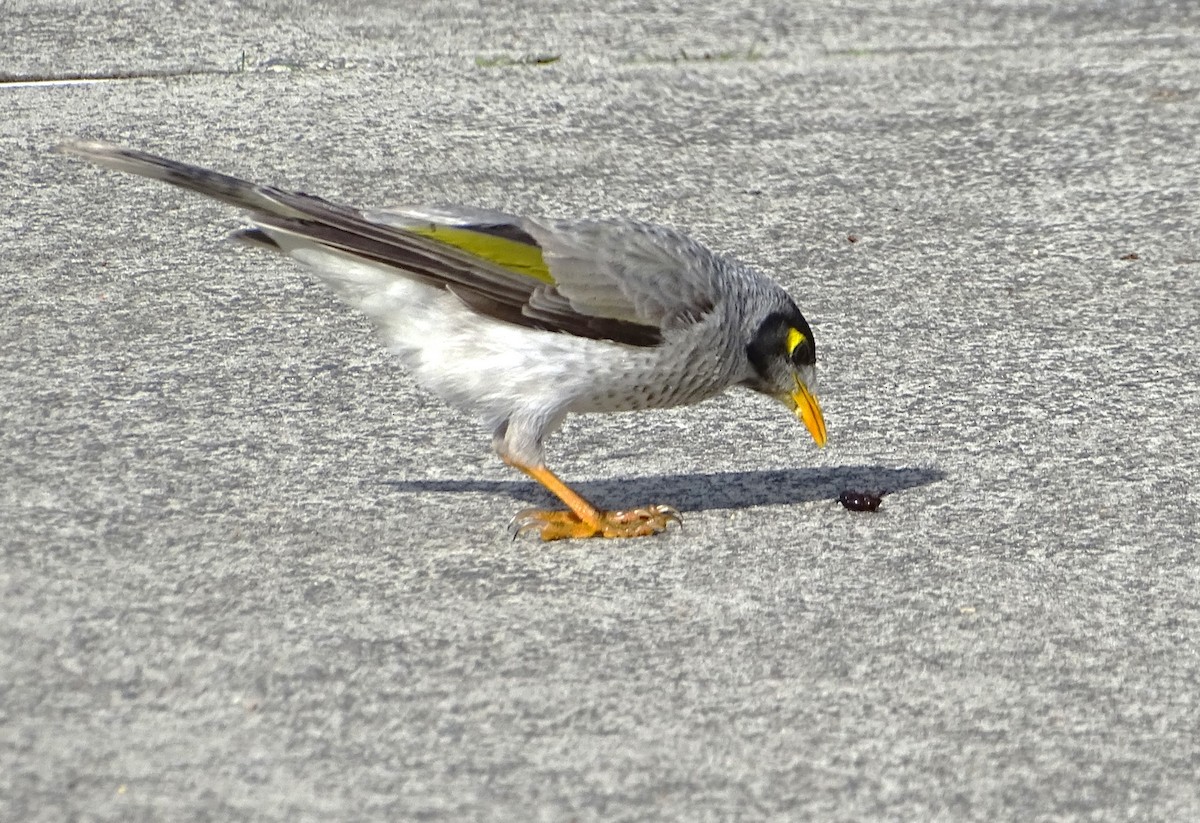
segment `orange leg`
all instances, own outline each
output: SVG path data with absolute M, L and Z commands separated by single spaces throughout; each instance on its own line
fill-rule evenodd
M 528 531 L 537 530 L 544 541 L 568 538 L 605 537 L 609 538 L 646 536 L 663 532 L 670 521 L 681 522 L 679 513 L 671 507 L 659 505 L 623 511 L 607 511 L 599 509 L 576 492 L 544 466 L 528 466 L 506 459 L 509 464 L 530 476 L 567 505 L 568 511 L 529 509 L 519 512 L 508 527 L 515 537 Z

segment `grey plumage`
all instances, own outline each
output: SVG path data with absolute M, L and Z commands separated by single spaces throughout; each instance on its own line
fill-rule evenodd
M 283 252 L 305 264 L 341 298 L 371 318 L 392 350 L 406 362 L 421 383 L 480 417 L 493 432 L 500 457 L 549 485 L 572 509 L 569 533 L 560 534 L 537 519 L 544 537 L 579 536 L 593 514 L 606 516 L 569 491 L 556 491 L 544 476 L 543 441 L 568 413 L 635 410 L 697 402 L 740 384 L 809 409 L 805 421 L 820 444 L 825 438 L 819 407 L 806 386 L 812 381 L 815 352 L 807 323 L 783 288 L 756 271 L 714 253 L 678 231 L 628 220 L 547 220 L 461 207 L 411 207 L 363 211 L 97 141 L 72 141 L 60 149 L 103 165 L 171 183 L 244 208 L 254 226 L 237 234 L 244 241 Z M 595 533 L 629 536 L 605 520 Z

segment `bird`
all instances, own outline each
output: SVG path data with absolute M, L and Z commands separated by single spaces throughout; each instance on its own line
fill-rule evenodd
M 780 402 L 802 422 L 819 448 L 827 443 L 826 423 L 815 392 L 816 350 L 812 329 L 796 303 L 777 281 L 755 268 L 715 252 L 679 230 L 625 218 L 566 219 L 516 215 L 479 207 L 420 205 L 359 209 L 305 193 L 264 185 L 105 141 L 73 138 L 55 148 L 108 168 L 169 183 L 243 209 L 250 225 L 233 233 L 234 239 L 294 258 L 346 303 L 369 317 L 388 349 L 404 363 L 420 385 L 479 419 L 501 461 L 538 482 L 566 508 L 519 511 L 508 526 L 513 537 L 531 532 L 546 541 L 575 538 L 631 538 L 660 534 L 682 517 L 665 503 L 606 510 L 587 500 L 547 467 L 544 443 L 569 414 L 624 412 L 691 405 L 741 386 Z

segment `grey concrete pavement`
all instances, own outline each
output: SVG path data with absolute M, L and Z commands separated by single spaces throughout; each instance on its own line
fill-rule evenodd
M 1200 257 L 1196 192 L 1200 190 L 1200 15 L 1174 3 L 829 4 L 818 12 L 743 3 L 692 4 L 686 11 L 631 2 L 589 12 L 552 1 L 481 10 L 474 4 L 257 4 L 210 13 L 139 1 L 124 6 L 9 3 L 0 74 L 23 80 L 124 75 L 88 85 L 0 84 L 0 659 L 0 820 L 725 820 L 1182 820 L 1200 817 L 1198 521 Z M 59 138 L 94 135 L 356 204 L 445 200 L 544 214 L 626 214 L 675 225 L 777 274 L 799 300 L 817 333 L 831 445 L 819 454 L 785 412 L 745 394 L 674 412 L 572 419 L 551 444 L 553 466 L 603 503 L 671 502 L 686 510 L 686 529 L 625 544 L 509 542 L 503 528 L 513 511 L 546 498 L 495 461 L 484 433 L 414 385 L 356 318 L 288 262 L 221 242 L 239 218 L 219 205 L 48 153 Z M 833 498 L 850 485 L 891 491 L 877 515 L 847 513 Z

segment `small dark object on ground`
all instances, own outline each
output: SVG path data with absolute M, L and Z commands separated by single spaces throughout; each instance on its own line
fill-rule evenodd
M 882 495 L 877 495 L 865 492 L 845 490 L 838 496 L 838 501 L 848 510 L 861 512 L 865 511 L 872 512 L 877 510 L 882 501 Z
M 847 241 L 850 243 L 855 243 L 859 240 L 858 236 L 852 234 L 847 236 Z
M 1139 260 L 1139 255 L 1135 252 L 1131 252 L 1121 256 L 1120 260 Z

